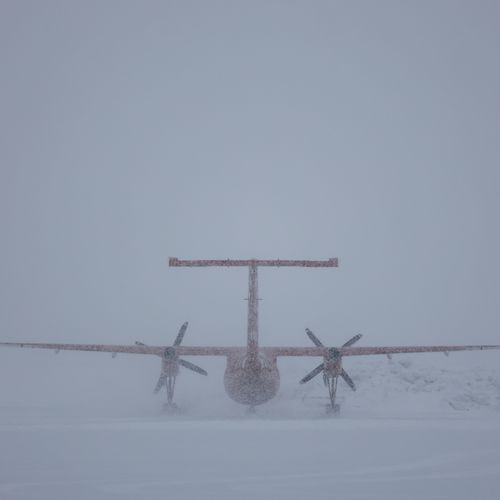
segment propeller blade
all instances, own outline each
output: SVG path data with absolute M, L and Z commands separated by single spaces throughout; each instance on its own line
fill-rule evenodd
M 362 337 L 362 334 L 357 334 L 344 344 L 343 345 L 342 347 L 348 347 L 354 344 L 359 341 Z
M 173 345 L 175 346 L 179 346 L 182 342 L 184 335 L 188 326 L 188 322 L 185 322 L 181 327 L 178 333 Z
M 313 370 L 302 379 L 300 381 L 301 384 L 303 384 L 309 381 L 321 372 L 324 368 L 324 363 L 322 363 Z
M 162 374 L 161 374 L 156 385 L 154 390 L 154 394 L 157 394 L 163 386 L 165 382 L 165 376 Z
M 179 359 L 179 364 L 185 367 L 186 368 L 203 375 L 208 375 L 208 374 L 205 370 L 198 366 L 192 363 L 182 359 Z
M 323 346 L 322 342 L 318 339 L 312 331 L 307 328 L 306 329 L 306 333 L 313 343 L 318 347 L 323 347 Z
M 344 369 L 342 369 L 341 376 L 344 380 L 350 387 L 353 391 L 356 391 L 356 387 L 354 382 L 353 381 Z

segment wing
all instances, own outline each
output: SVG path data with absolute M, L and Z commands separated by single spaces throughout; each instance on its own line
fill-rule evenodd
M 446 353 L 454 351 L 464 351 L 483 350 L 500 349 L 500 345 L 458 345 L 452 346 L 450 345 L 446 346 L 398 346 L 376 347 L 347 347 L 339 349 L 342 356 L 378 355 L 382 355 L 404 353 L 444 352 Z
M 21 343 L 11 342 L 0 342 L 0 347 L 13 347 L 24 348 L 47 349 L 57 351 L 63 350 L 101 352 L 136 354 L 141 354 L 162 356 L 167 346 L 127 345 L 86 344 L 41 343 L 31 343 L 25 342 Z M 196 356 L 227 356 L 244 351 L 244 348 L 234 347 L 189 346 L 180 346 L 175 348 L 177 355 Z
M 121 353 L 140 354 L 161 355 L 165 347 L 140 345 L 117 345 L 95 344 L 75 344 L 53 343 L 31 343 L 25 342 L 21 343 L 11 342 L 1 342 L 0 347 L 12 347 L 25 348 L 46 349 L 58 351 L 61 350 L 85 351 L 100 352 Z
M 120 353 L 153 355 L 162 356 L 167 346 L 127 345 L 81 344 L 10 342 L 0 342 L 0 347 L 37 348 L 58 351 L 63 350 Z M 463 345 L 461 346 L 398 346 L 376 347 L 341 347 L 336 350 L 343 356 L 378 355 L 405 353 L 442 352 L 500 349 L 500 345 Z M 179 346 L 175 348 L 177 355 L 192 356 L 229 356 L 243 354 L 247 351 L 245 347 L 191 346 Z M 323 357 L 328 355 L 330 349 L 326 347 L 260 347 L 262 352 L 270 357 L 297 356 Z
M 481 350 L 500 349 L 500 345 L 462 345 L 456 346 L 398 346 L 376 347 L 340 347 L 335 350 L 342 356 L 380 355 L 405 353 L 443 352 Z M 290 356 L 310 356 L 314 357 L 327 356 L 329 352 L 329 348 L 325 347 L 264 347 L 260 349 L 271 357 Z

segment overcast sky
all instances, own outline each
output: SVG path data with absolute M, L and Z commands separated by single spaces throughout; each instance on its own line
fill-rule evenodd
M 0 336 L 2 340 L 129 343 L 137 339 L 152 343 L 171 343 L 182 321 L 191 321 L 185 343 L 242 345 L 246 337 L 247 269 L 168 269 L 167 258 L 340 258 L 339 269 L 262 269 L 260 273 L 261 339 L 264 344 L 310 345 L 303 328 L 310 326 L 325 343 L 339 344 L 361 331 L 364 345 L 441 343 L 500 343 L 499 279 L 500 145 L 500 3 L 491 1 L 470 2 L 196 1 L 75 1 L 0 1 Z

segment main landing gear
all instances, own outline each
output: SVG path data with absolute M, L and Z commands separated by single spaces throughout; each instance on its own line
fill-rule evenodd
M 338 381 L 338 376 L 331 377 L 324 374 L 324 382 L 328 389 L 329 396 L 330 400 L 330 403 L 326 405 L 326 414 L 331 415 L 337 414 L 340 410 L 340 405 L 335 403 Z
M 162 372 L 155 388 L 154 393 L 158 393 L 163 385 L 165 386 L 167 394 L 167 400 L 163 406 L 163 410 L 167 413 L 177 413 L 179 409 L 177 405 L 173 401 L 173 397 L 174 395 L 176 378 L 177 374 L 167 374 L 164 372 Z

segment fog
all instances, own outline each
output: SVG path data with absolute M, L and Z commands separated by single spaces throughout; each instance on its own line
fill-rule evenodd
M 185 344 L 241 345 L 245 342 L 247 269 L 168 269 L 167 256 L 186 258 L 340 258 L 339 269 L 260 269 L 261 343 L 269 345 L 309 345 L 303 328 L 311 328 L 327 343 L 337 345 L 361 331 L 365 344 L 499 343 L 498 284 L 500 279 L 498 223 L 500 175 L 499 122 L 498 5 L 494 2 L 371 3 L 315 2 L 5 2 L 1 4 L 0 27 L 1 92 L 0 249 L 0 330 L 3 341 L 32 341 L 169 344 L 183 321 L 191 321 Z
M 191 321 L 186 342 L 239 345 L 244 342 L 247 276 L 246 269 L 168 269 L 167 256 L 186 258 L 341 258 L 338 270 L 262 269 L 260 277 L 262 343 L 307 343 L 303 330 L 307 325 L 333 344 L 361 331 L 369 344 L 498 342 L 499 241 L 496 221 L 499 208 L 499 122 L 498 5 L 494 2 L 434 2 L 418 6 L 407 3 L 275 2 L 6 2 L 1 3 L 1 202 L 1 339 L 73 342 L 169 342 L 183 321 Z
M 184 345 L 245 345 L 248 273 L 246 268 L 168 268 L 168 257 L 187 259 L 316 259 L 339 258 L 339 269 L 261 268 L 259 272 L 260 340 L 263 345 L 310 346 L 303 329 L 311 328 L 326 345 L 340 345 L 357 333 L 365 335 L 358 345 L 500 344 L 499 282 L 500 126 L 499 2 L 490 1 L 378 2 L 299 1 L 1 1 L 0 8 L 0 341 L 171 345 L 182 322 L 190 321 Z M 319 362 L 311 359 L 280 359 L 282 385 L 277 399 L 259 408 L 256 419 L 241 419 L 246 409 L 229 400 L 222 386 L 225 359 L 189 358 L 209 371 L 209 378 L 183 370 L 175 397 L 183 413 L 172 420 L 160 413 L 165 396 L 151 394 L 161 369 L 158 357 L 93 353 L 0 349 L 0 497 L 5 498 L 164 498 L 193 498 L 202 493 L 215 498 L 329 498 L 335 486 L 344 498 L 435 498 L 438 490 L 449 498 L 498 498 L 500 461 L 498 450 L 499 352 L 484 352 L 344 360 L 359 390 L 352 394 L 342 381 L 338 392 L 344 411 L 338 419 L 322 420 L 326 395 L 320 377 L 302 387 L 296 383 Z M 342 453 L 332 453 L 332 441 Z

